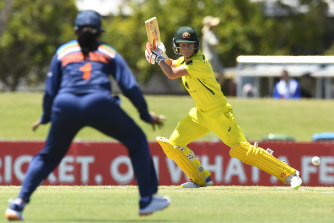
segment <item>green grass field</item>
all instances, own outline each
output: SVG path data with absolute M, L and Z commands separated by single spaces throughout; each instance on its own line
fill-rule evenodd
M 298 190 L 292 190 L 288 187 L 215 186 L 191 190 L 183 189 L 177 186 L 160 186 L 160 193 L 171 196 L 172 204 L 168 209 L 150 216 L 138 217 L 138 189 L 134 186 L 42 186 L 33 194 L 31 203 L 27 207 L 24 214 L 26 222 L 85 223 L 108 222 L 196 222 L 256 223 L 263 222 L 277 223 L 288 222 L 333 222 L 334 216 L 334 187 L 303 187 Z M 240 126 L 249 140 L 258 140 L 269 133 L 282 133 L 292 136 L 299 141 L 311 141 L 312 135 L 317 132 L 334 131 L 333 100 L 316 100 L 278 101 L 270 99 L 248 99 L 228 98 L 235 111 Z M 36 133 L 31 131 L 31 124 L 41 116 L 41 109 L 42 93 L 0 93 L 0 139 L 11 140 L 44 140 L 47 134 L 48 126 L 41 126 Z M 149 140 L 153 141 L 156 136 L 169 136 L 179 120 L 183 118 L 194 104 L 189 96 L 146 96 L 150 110 L 168 117 L 164 127 L 153 132 L 150 126 L 139 120 L 138 115 L 135 109 L 126 98 L 122 98 L 122 105 L 144 130 Z M 0 186 L 0 210 L 4 212 L 8 205 L 7 200 L 17 196 L 20 187 L 14 186 Z M 111 140 L 105 136 L 90 128 L 85 128 L 77 134 L 76 140 Z M 215 140 L 216 136 L 210 133 L 200 140 Z
M 104 222 L 175 222 L 188 222 L 251 223 L 268 222 L 272 223 L 293 222 L 313 223 L 318 222 L 333 222 L 334 216 L 334 187 L 303 187 L 297 190 L 292 190 L 288 187 L 272 187 L 224 186 L 215 186 L 197 189 L 185 189 L 175 186 L 160 186 L 160 194 L 169 195 L 172 200 L 171 206 L 150 216 L 140 217 L 138 213 L 138 191 L 136 186 L 41 186 L 32 197 L 31 203 L 26 208 L 24 214 L 25 222 L 89 223 Z M 19 188 L 12 186 L 2 186 L 0 192 L 1 205 L 0 210 L 5 210 L 8 206 L 6 200 L 17 195 Z
M 270 133 L 285 134 L 292 136 L 298 141 L 311 141 L 314 133 L 330 131 L 334 132 L 334 118 L 333 114 L 334 104 L 334 100 L 290 100 L 254 99 L 227 98 L 233 107 L 239 124 L 249 140 L 259 140 Z M 19 140 L 44 140 L 47 134 L 48 126 L 41 126 L 37 132 L 31 132 L 32 123 L 40 117 L 42 110 L 41 106 L 42 98 L 42 93 L 0 93 L 0 139 Z M 132 106 L 127 98 L 122 97 L 122 105 L 144 130 L 149 140 L 153 141 L 156 136 L 162 136 L 169 137 L 177 124 L 188 112 L 194 104 L 192 100 L 189 96 L 156 96 L 146 95 L 150 110 L 168 117 L 166 122 L 164 128 L 153 131 L 150 125 L 145 123 L 139 119 L 136 109 Z M 75 140 L 111 140 L 111 139 L 88 127 L 80 131 Z M 216 136 L 212 133 L 210 133 L 198 140 L 215 140 Z

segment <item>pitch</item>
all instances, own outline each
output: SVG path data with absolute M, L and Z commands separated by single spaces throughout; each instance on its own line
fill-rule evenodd
M 170 196 L 172 200 L 170 207 L 163 211 L 155 213 L 151 216 L 143 217 L 138 216 L 138 191 L 136 186 L 41 186 L 33 196 L 30 204 L 26 207 L 24 215 L 26 222 L 50 222 L 65 223 L 128 222 L 227 222 L 231 223 L 236 222 L 254 223 L 263 222 L 331 222 L 334 217 L 334 187 L 302 187 L 297 190 L 292 190 L 288 187 L 237 186 L 213 186 L 196 189 L 183 189 L 177 186 L 160 186 L 159 192 Z M 1 210 L 5 210 L 8 206 L 7 199 L 15 196 L 20 188 L 16 186 L 0 186 Z

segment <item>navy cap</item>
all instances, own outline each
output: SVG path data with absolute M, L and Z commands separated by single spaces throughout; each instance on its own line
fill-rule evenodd
M 100 14 L 95 11 L 91 10 L 85 10 L 78 13 L 75 20 L 75 30 L 77 30 L 85 26 L 89 26 L 95 29 L 99 32 L 103 32 L 104 31 L 102 28 L 101 23 L 101 19 Z

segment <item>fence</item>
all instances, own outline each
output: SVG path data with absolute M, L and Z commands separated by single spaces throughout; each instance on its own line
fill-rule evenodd
M 121 144 L 114 142 L 74 142 L 71 147 L 68 153 L 59 166 L 47 179 L 43 185 L 122 185 L 126 184 L 135 185 L 134 174 L 132 170 L 131 163 L 128 157 L 126 148 Z M 304 186 L 334 186 L 334 143 L 326 142 L 310 142 L 306 143 L 284 142 L 264 142 L 259 145 L 264 148 L 270 147 L 274 151 L 274 155 L 280 159 L 286 161 L 292 166 L 300 171 Z M 249 185 L 282 186 L 281 182 L 256 168 L 243 164 L 238 160 L 229 156 L 229 148 L 220 142 L 196 142 L 189 144 L 201 161 L 204 167 L 212 173 L 212 177 L 215 185 Z M 0 144 L 0 185 L 20 185 L 24 177 L 28 164 L 36 153 L 43 147 L 44 142 L 2 141 Z M 153 142 L 150 145 L 150 149 L 157 172 L 159 177 L 160 185 L 178 185 L 186 181 L 186 177 L 175 163 L 166 157 L 157 143 Z M 312 156 L 319 156 L 321 159 L 321 164 L 315 167 L 311 162 Z

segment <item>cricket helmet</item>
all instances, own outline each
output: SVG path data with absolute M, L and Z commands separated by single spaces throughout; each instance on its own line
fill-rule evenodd
M 194 54 L 196 54 L 199 48 L 199 40 L 197 36 L 196 32 L 193 27 L 187 26 L 183 26 L 179 28 L 178 28 L 173 38 L 173 47 L 174 51 L 176 54 L 180 54 L 179 49 L 179 43 L 195 43 L 195 50 Z
M 93 32 L 98 33 L 100 33 L 104 31 L 102 27 L 101 17 L 100 14 L 95 11 L 91 10 L 85 10 L 78 13 L 75 20 L 75 24 L 74 28 L 77 32 L 78 31 L 84 27 L 88 26 L 92 28 Z

